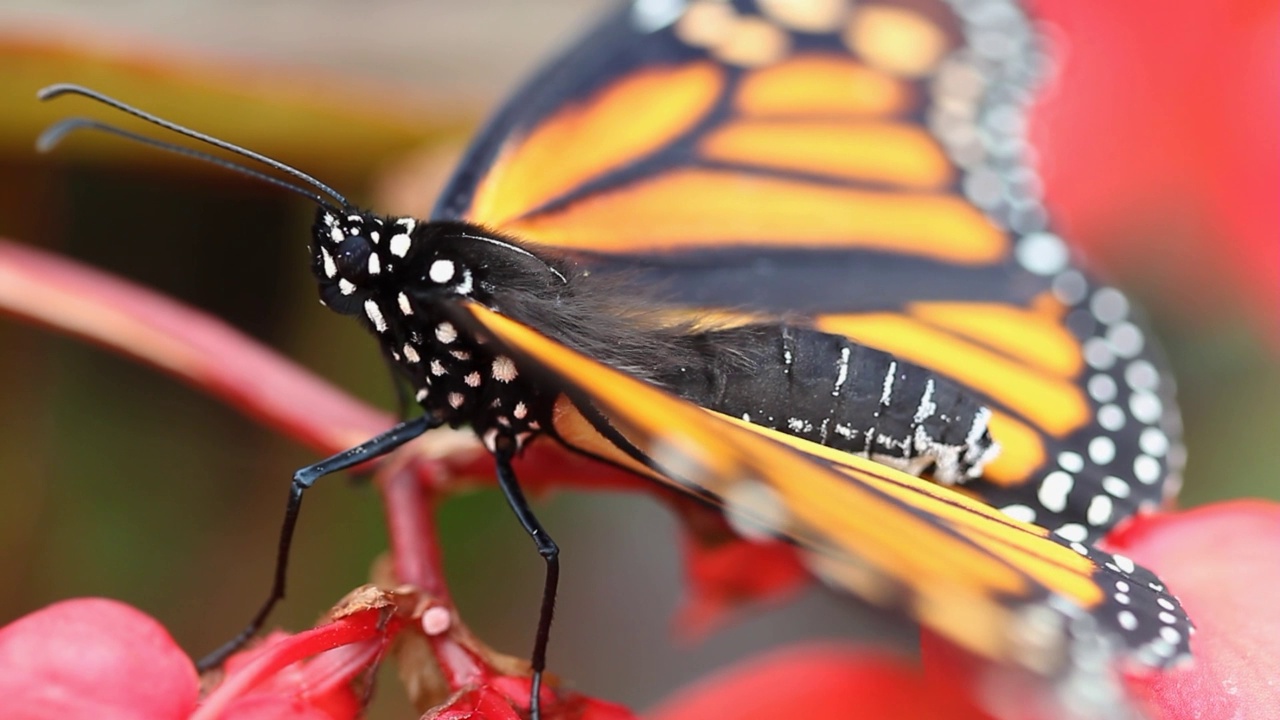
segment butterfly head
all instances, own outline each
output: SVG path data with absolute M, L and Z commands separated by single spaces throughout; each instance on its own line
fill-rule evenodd
M 414 288 L 418 294 L 425 290 L 445 295 L 468 294 L 471 274 L 450 259 L 427 256 L 439 254 L 427 251 L 427 226 L 410 217 L 391 217 L 350 209 L 338 212 L 328 208 L 319 208 L 312 233 L 312 268 L 320 287 L 321 300 L 328 307 L 344 314 L 360 314 L 370 300 L 381 300 L 385 295 L 393 298 L 406 288 Z

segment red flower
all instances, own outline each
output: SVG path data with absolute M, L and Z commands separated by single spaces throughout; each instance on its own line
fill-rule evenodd
M 1280 93 L 1280 4 L 1270 0 L 1224 0 L 1210 4 L 1147 0 L 1107 1 L 1036 0 L 1032 7 L 1055 31 L 1051 35 L 1059 72 L 1042 98 L 1034 122 L 1034 141 L 1043 159 L 1047 197 L 1073 242 L 1079 243 L 1090 258 L 1133 282 L 1156 282 L 1167 302 L 1204 319 L 1253 313 L 1262 322 L 1260 328 L 1275 339 L 1280 301 Z M 1194 299 L 1184 291 L 1195 286 Z
M 1280 705 L 1280 511 L 1280 503 L 1247 500 L 1212 505 L 1176 514 L 1140 518 L 1108 539 L 1115 549 L 1156 570 L 1176 593 L 1198 628 L 1192 646 L 1196 658 L 1193 667 L 1131 678 L 1131 687 L 1157 710 L 1156 718 L 1213 720 L 1274 717 Z

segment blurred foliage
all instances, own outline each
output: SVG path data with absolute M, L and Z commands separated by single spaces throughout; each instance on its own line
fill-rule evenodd
M 54 81 L 85 81 L 173 118 L 302 167 L 361 200 L 380 170 L 416 148 L 456 148 L 468 123 L 446 103 L 427 103 L 432 87 L 407 89 L 367 103 L 369 88 L 267 68 L 162 62 L 137 52 L 113 55 L 24 41 L 0 46 L 0 235 L 49 248 L 163 291 L 219 316 L 354 393 L 390 408 L 390 383 L 374 345 L 355 324 L 318 309 L 304 253 L 312 210 L 292 196 L 222 172 L 107 138 L 74 137 L 53 156 L 36 157 L 30 148 L 39 127 L 71 113 L 103 114 L 78 100 L 40 107 L 33 98 L 37 87 Z M 104 595 L 125 600 L 157 616 L 193 654 L 213 648 L 244 622 L 266 588 L 289 474 L 314 457 L 201 394 L 148 369 L 36 328 L 0 321 L 0 547 L 0 623 L 65 596 Z M 588 501 L 572 498 L 552 503 L 543 520 L 566 549 L 566 587 L 552 652 L 554 668 L 595 693 L 643 704 L 712 654 L 704 649 L 658 667 L 656 631 L 679 598 L 673 523 L 644 502 L 628 498 Z M 1270 452 L 1273 430 L 1280 425 L 1280 365 L 1241 316 L 1188 327 L 1177 308 L 1148 298 L 1148 306 L 1177 370 L 1191 454 L 1183 502 L 1192 505 L 1239 496 L 1280 497 Z M 474 628 L 504 651 L 521 654 L 531 638 L 540 565 L 497 496 L 485 492 L 448 503 L 441 526 L 456 597 Z M 376 493 L 332 479 L 308 496 L 292 563 L 289 598 L 271 622 L 301 628 L 365 576 L 371 561 L 385 546 Z M 718 641 L 719 654 L 740 654 L 781 634 L 821 636 L 837 616 L 809 605 L 785 620 L 756 619 L 742 635 Z M 1120 286 L 1145 287 L 1141 277 L 1121 277 Z

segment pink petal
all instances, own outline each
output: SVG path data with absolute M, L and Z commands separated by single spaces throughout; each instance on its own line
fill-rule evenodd
M 1196 663 L 1190 668 L 1132 678 L 1131 686 L 1161 712 L 1160 717 L 1170 720 L 1216 720 L 1275 717 L 1280 699 L 1280 503 L 1246 500 L 1211 505 L 1180 513 L 1140 518 L 1109 539 L 1109 544 L 1158 572 L 1183 604 L 1198 628 L 1191 641 Z
M 91 718 L 95 720 L 185 719 L 194 709 L 198 694 L 198 676 L 190 660 L 158 622 L 128 605 L 107 599 L 89 598 L 63 601 L 30 614 L 0 629 L 0 700 L 6 720 L 64 720 L 68 718 Z

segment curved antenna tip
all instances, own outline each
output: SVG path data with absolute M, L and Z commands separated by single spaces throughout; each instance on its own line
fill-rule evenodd
M 57 97 L 64 94 L 81 92 L 83 88 L 79 85 L 68 83 L 56 83 L 44 87 L 37 91 L 37 98 L 42 101 L 46 101 Z

